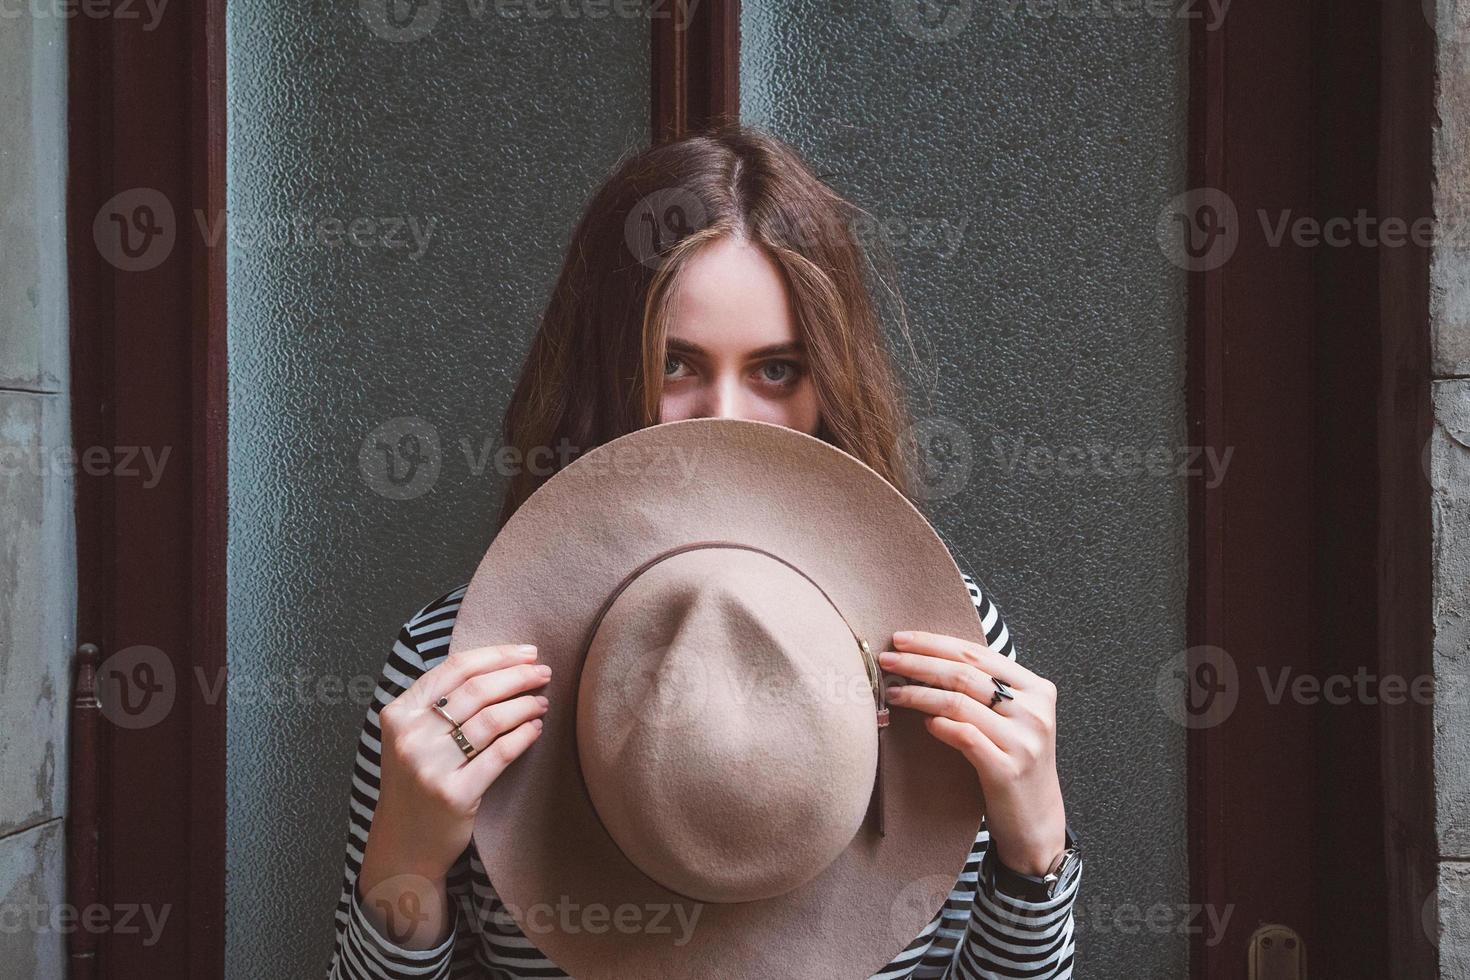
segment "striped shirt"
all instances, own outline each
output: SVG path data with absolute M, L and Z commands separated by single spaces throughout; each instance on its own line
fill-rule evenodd
M 353 773 L 344 872 L 336 913 L 336 940 L 328 971 L 328 979 L 367 978 L 378 980 L 461 978 L 512 980 L 568 977 L 529 942 L 498 898 L 472 841 L 447 876 L 446 888 L 456 916 L 450 933 L 436 948 L 420 950 L 403 948 L 386 939 L 366 916 L 355 885 L 379 792 L 380 738 L 378 712 L 447 655 L 450 636 L 466 586 L 461 586 L 423 607 L 402 628 L 382 672 L 360 736 Z M 1071 978 L 1075 949 L 1073 912 L 1080 875 L 1051 901 L 1032 902 L 990 886 L 980 872 L 990 838 L 983 824 L 945 905 L 924 928 L 874 979 Z M 999 611 L 968 574 L 964 576 L 991 648 L 1014 660 L 1016 649 Z

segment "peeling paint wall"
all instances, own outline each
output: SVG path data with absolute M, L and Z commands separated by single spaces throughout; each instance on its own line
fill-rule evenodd
M 70 656 L 74 646 L 75 582 L 72 479 L 66 462 L 71 456 L 67 378 L 67 300 L 64 231 L 66 160 L 66 20 L 48 8 L 24 7 L 7 14 L 0 24 L 0 197 L 0 735 L 0 971 L 6 976 L 44 978 L 63 976 L 65 933 L 57 927 L 64 898 L 66 730 Z

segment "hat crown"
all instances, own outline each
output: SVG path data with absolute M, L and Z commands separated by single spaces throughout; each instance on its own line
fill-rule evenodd
M 857 641 L 840 613 L 810 579 L 771 556 L 736 548 L 712 546 L 674 555 L 642 571 L 612 602 L 590 643 L 578 693 L 577 744 L 584 782 L 603 825 L 628 859 L 662 886 L 700 901 L 741 902 L 781 895 L 816 877 L 847 847 L 863 822 L 874 783 L 878 739 L 872 692 Z

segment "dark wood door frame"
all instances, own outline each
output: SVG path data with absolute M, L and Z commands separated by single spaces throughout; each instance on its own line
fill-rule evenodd
M 78 638 L 81 654 L 73 724 L 68 863 L 70 903 L 146 907 L 166 919 L 157 943 L 143 943 L 149 932 L 73 930 L 68 936 L 72 977 L 140 978 L 222 976 L 224 968 L 225 762 L 224 640 L 225 480 L 224 151 L 223 0 L 167 6 L 154 24 L 143 18 L 81 16 L 69 18 L 69 167 L 67 213 L 71 338 L 73 443 L 83 462 L 91 448 L 162 460 L 155 486 L 111 472 L 77 469 Z M 86 696 L 93 680 L 100 703 Z
M 672 0 L 660 14 L 652 18 L 651 57 L 651 136 L 653 142 L 676 139 L 727 120 L 733 121 L 739 118 L 739 0 Z
M 1190 204 L 1198 229 L 1212 223 L 1235 237 L 1234 254 L 1190 276 L 1189 424 L 1196 444 L 1235 452 L 1227 478 L 1217 487 L 1191 486 L 1190 646 L 1203 650 L 1192 675 L 1200 705 L 1229 677 L 1238 699 L 1225 720 L 1190 731 L 1190 855 L 1192 900 L 1233 914 L 1223 942 L 1195 935 L 1191 974 L 1209 980 L 1245 978 L 1250 935 L 1264 922 L 1288 925 L 1304 937 L 1312 975 L 1348 978 L 1433 977 L 1435 953 L 1419 917 L 1434 880 L 1430 708 L 1413 702 L 1394 704 L 1376 683 L 1344 703 L 1280 693 L 1281 677 L 1425 678 L 1431 672 L 1428 489 L 1421 456 L 1430 431 L 1427 250 L 1353 232 L 1347 245 L 1273 243 L 1267 229 L 1302 218 L 1424 219 L 1429 211 L 1434 53 L 1428 23 L 1418 0 L 1343 4 L 1292 0 L 1269 4 L 1234 4 L 1218 31 L 1195 21 L 1191 46 L 1191 188 L 1224 192 Z

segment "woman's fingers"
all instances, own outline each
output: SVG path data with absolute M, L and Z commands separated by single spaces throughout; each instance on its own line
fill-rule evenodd
M 508 766 L 526 750 L 539 736 L 542 729 L 542 720 L 538 717 L 527 720 L 494 740 L 466 763 L 461 772 L 469 783 L 471 795 L 482 795 Z
M 994 676 L 967 662 L 951 660 L 925 654 L 884 651 L 880 656 L 880 665 L 889 670 L 922 683 L 960 693 L 993 711 L 1006 715 L 1016 696 L 1006 681 L 1002 680 L 1010 697 L 996 698 L 997 686 Z
M 971 665 L 991 676 L 999 677 L 1013 688 L 1024 689 L 1040 678 L 1032 672 L 1018 663 L 995 652 L 983 643 L 967 641 L 947 635 L 918 631 L 901 631 L 893 635 L 895 650 L 931 656 Z
M 926 726 L 936 738 L 961 752 L 979 775 L 1003 770 L 1009 765 L 1009 757 L 984 731 L 973 725 L 963 723 L 944 716 L 932 716 L 926 719 Z
M 1006 719 L 982 705 L 970 693 L 950 688 L 906 684 L 891 688 L 887 694 L 888 701 L 892 704 L 921 711 L 932 716 L 945 718 L 955 723 L 973 726 L 991 742 L 1003 748 L 1006 743 Z
M 463 727 L 471 717 L 488 707 L 545 685 L 550 680 L 550 666 L 533 663 L 518 663 L 470 676 L 460 685 L 443 696 L 445 703 L 442 709 Z
M 489 705 L 463 722 L 462 729 L 468 741 L 479 750 L 483 750 L 496 740 L 525 722 L 541 717 L 548 710 L 549 704 L 544 696 L 527 694 Z
M 450 654 L 441 662 L 419 677 L 398 701 L 413 696 L 410 705 L 425 708 L 463 685 L 472 677 L 517 664 L 533 663 L 538 655 L 535 646 L 528 644 L 503 644 L 461 650 Z
M 550 669 L 534 662 L 534 646 L 514 644 L 469 649 L 452 654 L 418 679 L 407 691 L 383 708 L 379 715 L 385 753 L 402 758 L 402 765 L 416 772 L 421 781 L 430 782 L 450 776 L 462 769 L 467 759 L 453 737 L 450 719 L 459 724 L 470 744 L 480 751 L 528 720 L 528 715 L 542 711 L 534 696 L 517 698 L 547 684 Z M 463 681 L 445 691 L 444 685 L 463 677 Z M 508 707 L 498 707 L 502 702 L 519 702 Z

